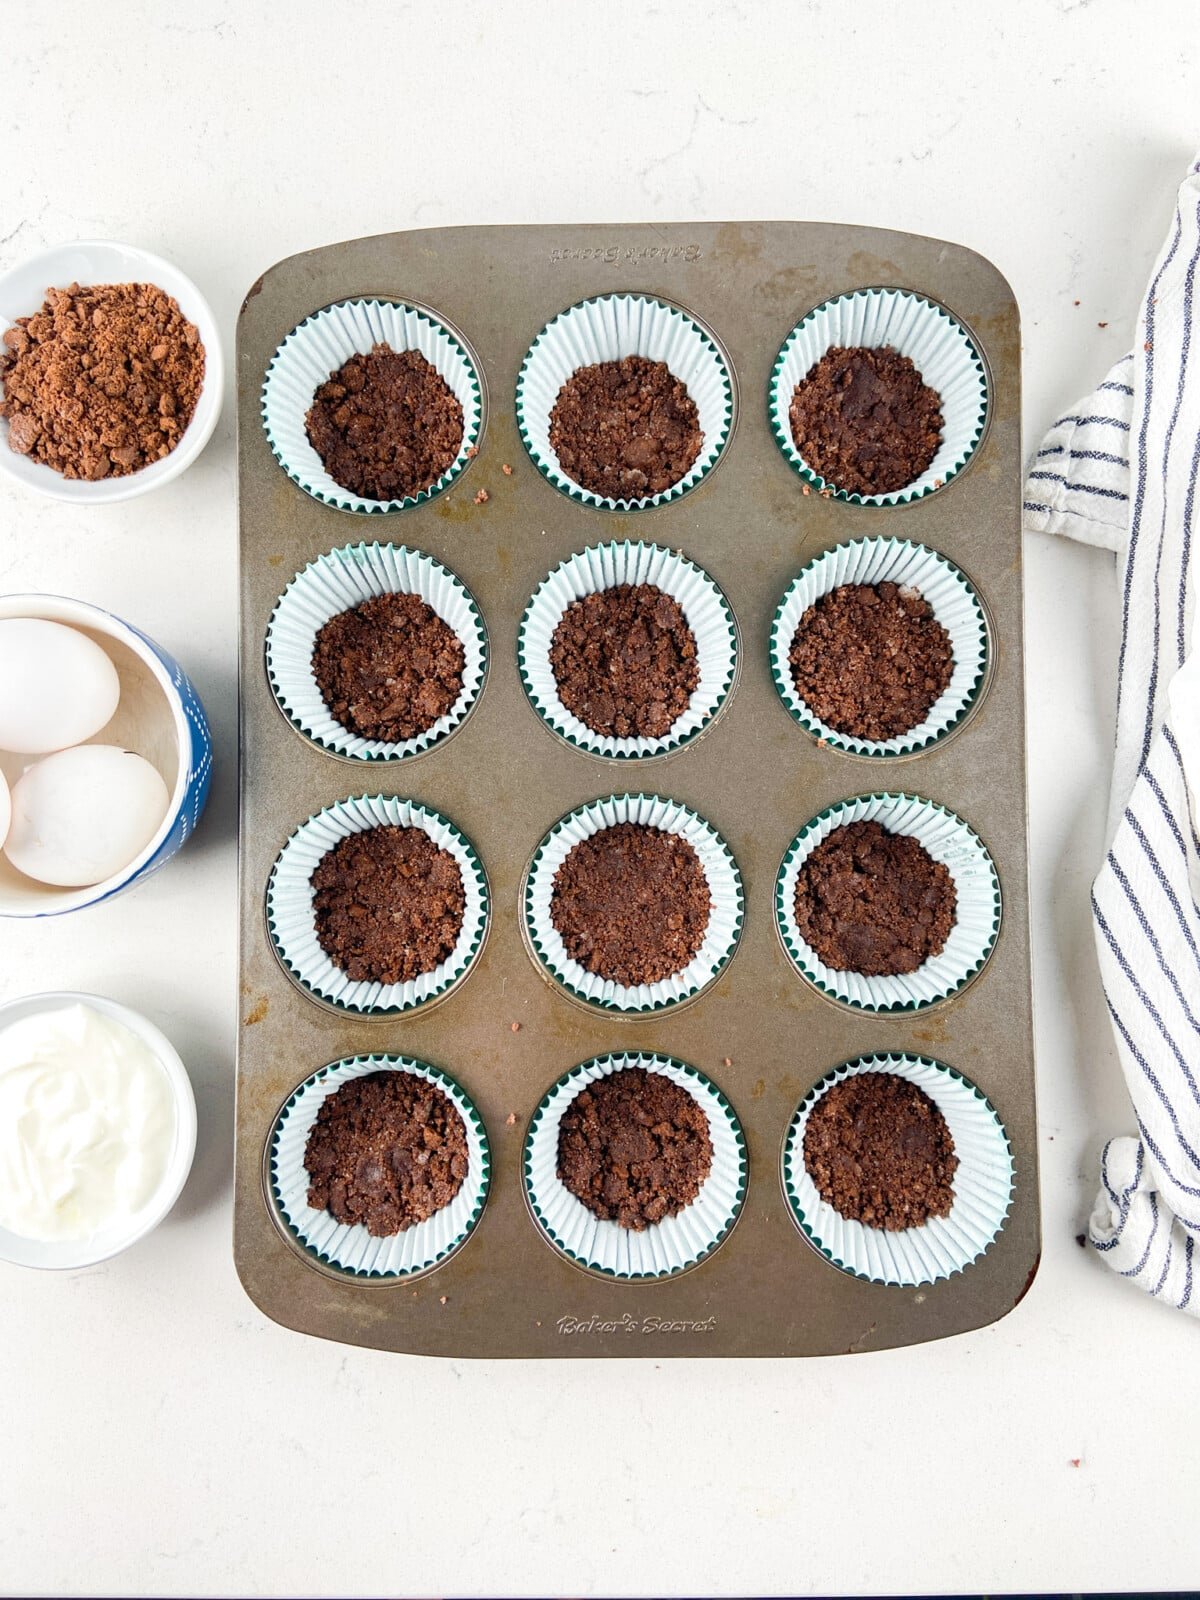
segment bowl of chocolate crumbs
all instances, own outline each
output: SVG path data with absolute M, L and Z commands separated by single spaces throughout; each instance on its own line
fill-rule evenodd
M 340 547 L 317 558 L 292 580 L 277 603 L 268 626 L 265 649 L 267 673 L 278 706 L 298 732 L 333 755 L 346 760 L 378 762 L 416 757 L 438 746 L 462 727 L 480 699 L 488 669 L 488 639 L 481 611 L 462 581 L 434 558 L 403 546 L 376 543 Z
M 550 482 L 574 500 L 601 508 L 629 511 L 671 502 L 699 484 L 719 461 L 734 425 L 736 394 L 732 363 L 713 332 L 683 308 L 643 294 L 614 294 L 589 299 L 564 310 L 541 330 L 524 359 L 515 391 L 518 429 L 535 465 Z
M 518 633 L 518 666 L 529 703 L 552 731 L 571 746 L 615 761 L 667 755 L 704 735 L 726 708 L 739 672 L 739 634 L 731 607 L 715 580 L 685 557 L 659 546 L 627 541 L 591 547 L 569 558 L 545 578 L 527 605 Z
M 740 1215 L 747 1184 L 747 1153 L 739 1119 L 720 1089 L 694 1067 L 665 1055 L 630 1053 L 593 1058 L 566 1072 L 538 1103 L 527 1132 L 522 1163 L 526 1200 L 536 1223 L 550 1245 L 578 1265 L 606 1277 L 635 1280 L 672 1278 L 710 1256 L 728 1235 Z
M 490 924 L 490 893 L 481 860 L 470 841 L 444 816 L 409 799 L 391 795 L 359 795 L 325 807 L 294 832 L 275 861 L 267 886 L 266 911 L 269 939 L 285 972 L 308 998 L 334 1010 L 372 1018 L 396 1017 L 449 998 L 478 962 Z
M 816 557 L 791 583 L 776 608 L 770 631 L 770 662 L 776 691 L 793 720 L 825 747 L 871 758 L 907 757 L 928 749 L 962 728 L 984 698 L 990 660 L 990 633 L 985 609 L 975 588 L 958 567 L 930 548 L 899 539 L 868 538 L 851 541 Z
M 268 365 L 261 396 L 262 421 L 270 448 L 287 475 L 309 495 L 338 509 L 369 514 L 403 511 L 430 499 L 455 483 L 477 453 L 486 418 L 486 395 L 480 367 L 464 336 L 431 309 L 405 302 L 374 298 L 359 298 L 333 303 L 311 314 L 284 338 Z
M 964 1270 L 985 1253 L 1000 1232 L 1011 1202 L 1014 1174 L 1011 1147 L 997 1113 L 980 1091 L 957 1071 L 929 1058 L 882 1053 L 842 1064 L 819 1081 L 798 1107 L 784 1141 L 780 1172 L 791 1218 L 811 1245 L 840 1270 L 874 1282 L 902 1286 L 930 1284 Z
M 86 241 L 46 251 L 0 277 L 0 472 L 50 498 L 79 503 L 110 503 L 144 494 L 180 475 L 200 454 L 216 426 L 222 402 L 223 365 L 216 319 L 196 285 L 172 264 L 147 251 L 116 242 Z
M 870 287 L 837 296 L 814 308 L 792 329 L 777 356 L 769 384 L 769 414 L 775 438 L 789 463 L 819 494 L 861 505 L 891 506 L 913 502 L 945 487 L 964 469 L 982 441 L 988 417 L 989 381 L 981 348 L 964 324 L 941 304 L 905 290 Z
M 646 1016 L 677 1008 L 704 993 L 726 970 L 736 951 L 744 920 L 745 902 L 740 873 L 727 844 L 711 824 L 680 802 L 657 795 L 626 794 L 597 800 L 562 817 L 538 844 L 525 875 L 521 893 L 522 934 L 540 970 L 568 997 L 595 1009 Z
M 383 1283 L 417 1276 L 444 1262 L 466 1242 L 483 1212 L 490 1181 L 490 1156 L 485 1127 L 473 1103 L 452 1077 L 427 1063 L 396 1055 L 362 1055 L 335 1062 L 313 1074 L 291 1094 L 278 1115 L 266 1146 L 266 1177 L 278 1224 L 307 1256 L 333 1273 Z
M 1001 899 L 998 875 L 986 846 L 962 819 L 933 802 L 906 793 L 861 795 L 831 806 L 807 823 L 788 847 L 777 874 L 774 899 L 777 932 L 791 965 L 825 997 L 853 1010 L 892 1015 L 920 1012 L 959 993 L 984 969 L 1000 931 Z

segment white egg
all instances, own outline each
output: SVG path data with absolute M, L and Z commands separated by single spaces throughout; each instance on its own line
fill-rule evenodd
M 167 787 L 158 772 L 140 756 L 114 745 L 85 745 L 55 753 L 30 767 L 11 789 L 12 820 L 3 851 L 13 866 L 32 879 L 61 887 L 84 887 L 99 883 L 127 867 L 150 842 L 162 822 L 170 802 Z
M 2 771 L 0 774 L 0 848 L 4 843 L 9 829 L 12 809 L 9 786 Z
M 120 696 L 119 676 L 111 659 L 99 645 L 76 629 L 55 622 L 31 618 L 0 619 L 0 749 L 27 754 L 39 754 L 62 750 L 91 738 L 105 726 L 115 712 Z

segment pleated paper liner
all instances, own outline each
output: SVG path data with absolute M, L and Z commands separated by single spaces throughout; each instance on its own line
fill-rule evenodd
M 556 488 L 578 502 L 605 509 L 625 511 L 645 509 L 677 499 L 701 482 L 716 464 L 731 434 L 735 411 L 735 387 L 731 362 L 713 333 L 682 308 L 648 295 L 612 294 L 586 300 L 563 311 L 542 329 L 524 359 L 516 386 L 516 412 L 519 432 L 536 467 Z M 684 384 L 697 408 L 703 443 L 694 465 L 674 486 L 643 499 L 617 499 L 601 496 L 572 480 L 560 463 L 549 439 L 551 412 L 563 385 L 580 368 L 634 356 L 665 363 L 673 377 Z
M 965 988 L 980 972 L 993 951 L 1001 923 L 1001 891 L 996 869 L 984 844 L 963 820 L 940 805 L 913 795 L 884 793 L 859 796 L 833 805 L 809 821 L 789 846 L 778 872 L 775 889 L 775 924 L 785 951 L 796 970 L 825 997 L 852 1009 L 880 1014 L 911 1014 L 940 1003 Z M 828 967 L 798 931 L 794 906 L 796 883 L 803 864 L 814 849 L 837 828 L 858 821 L 876 821 L 890 833 L 914 835 L 933 859 L 945 865 L 953 878 L 957 899 L 955 921 L 943 950 L 911 973 L 872 977 Z
M 533 1115 L 525 1141 L 522 1164 L 527 1203 L 538 1226 L 553 1247 L 577 1265 L 608 1278 L 627 1280 L 665 1279 L 676 1276 L 707 1258 L 727 1238 L 741 1211 L 748 1181 L 746 1144 L 738 1118 L 722 1092 L 697 1069 L 665 1055 L 626 1053 L 596 1057 L 567 1072 L 544 1096 Z M 631 1067 L 662 1074 L 691 1094 L 706 1113 L 713 1150 L 712 1165 L 696 1199 L 679 1213 L 638 1232 L 597 1217 L 574 1196 L 557 1176 L 558 1134 L 562 1116 L 581 1089 L 600 1078 Z
M 735 617 L 724 594 L 707 573 L 680 554 L 658 546 L 626 541 L 593 546 L 571 557 L 547 576 L 528 603 L 518 634 L 518 668 L 528 699 L 542 720 L 567 744 L 597 756 L 618 760 L 648 758 L 672 753 L 702 736 L 725 708 L 739 671 L 739 639 Z M 556 628 L 569 606 L 586 595 L 620 585 L 653 585 L 676 599 L 696 639 L 699 682 L 687 708 L 662 738 L 598 734 L 567 709 L 561 699 L 550 661 L 551 642 Z
M 995 1110 L 978 1088 L 954 1069 L 928 1058 L 899 1054 L 879 1054 L 842 1064 L 824 1077 L 807 1095 L 792 1119 L 782 1151 L 782 1179 L 789 1210 L 802 1235 L 838 1270 L 876 1283 L 907 1286 L 930 1284 L 964 1270 L 987 1251 L 1003 1228 L 1011 1203 L 1014 1173 L 1010 1143 Z M 923 1226 L 888 1232 L 841 1216 L 819 1193 L 804 1164 L 803 1143 L 809 1115 L 826 1090 L 849 1076 L 869 1072 L 895 1074 L 915 1084 L 935 1102 L 947 1122 L 959 1163 L 953 1179 L 953 1204 L 946 1218 L 930 1217 Z
M 267 369 L 260 402 L 263 424 L 271 450 L 289 477 L 314 498 L 342 510 L 364 513 L 389 513 L 415 506 L 448 488 L 465 469 L 479 443 L 485 419 L 485 392 L 479 364 L 462 336 L 425 307 L 377 298 L 358 298 L 331 304 L 302 321 L 280 344 Z M 424 356 L 442 377 L 463 408 L 464 431 L 458 453 L 450 468 L 428 487 L 404 498 L 377 500 L 356 495 L 333 480 L 307 437 L 305 422 L 317 389 L 354 354 L 366 355 L 380 342 L 399 353 L 414 349 Z
M 491 1162 L 485 1127 L 473 1103 L 457 1083 L 437 1068 L 405 1056 L 374 1054 L 347 1058 L 321 1068 L 295 1090 L 280 1111 L 267 1142 L 266 1180 L 279 1218 L 286 1231 L 311 1260 L 329 1270 L 356 1279 L 382 1283 L 419 1276 L 444 1262 L 466 1242 L 482 1215 L 490 1183 Z M 306 1143 L 324 1100 L 352 1078 L 385 1071 L 405 1073 L 433 1083 L 447 1096 L 463 1120 L 468 1152 L 468 1172 L 453 1201 L 424 1221 L 389 1237 L 372 1236 L 364 1224 L 340 1224 L 331 1213 L 308 1205 L 309 1176 L 304 1164 Z
M 725 841 L 708 822 L 680 802 L 655 795 L 627 794 L 594 801 L 562 817 L 540 842 L 526 872 L 521 895 L 522 929 L 526 944 L 541 969 L 571 997 L 601 1011 L 615 1011 L 645 1016 L 666 1013 L 699 996 L 722 974 L 735 953 L 743 924 L 745 905 L 740 873 Z M 620 823 L 634 823 L 677 835 L 692 844 L 707 879 L 711 903 L 710 917 L 700 949 L 686 967 L 659 982 L 628 987 L 599 977 L 570 956 L 550 914 L 555 874 L 577 843 Z
M 310 818 L 294 832 L 275 862 L 268 884 L 266 902 L 267 925 L 272 944 L 284 970 L 305 994 L 328 1007 L 368 1018 L 396 1017 L 445 998 L 463 982 L 482 952 L 490 920 L 490 896 L 484 868 L 471 842 L 446 818 L 410 799 L 383 795 L 362 795 L 336 802 Z M 389 984 L 352 979 L 333 962 L 317 942 L 311 878 L 318 863 L 340 840 L 356 832 L 387 825 L 421 828 L 459 863 L 466 905 L 455 950 L 436 968 L 404 983 Z
M 815 558 L 793 581 L 779 602 L 770 630 L 770 663 L 776 690 L 792 718 L 822 744 L 854 755 L 882 758 L 910 756 L 935 745 L 960 727 L 983 698 L 989 663 L 989 629 L 982 603 L 966 576 L 946 558 L 926 547 L 902 540 L 868 538 L 848 542 Z M 797 691 L 789 662 L 791 644 L 803 616 L 820 599 L 843 585 L 874 585 L 887 581 L 921 594 L 950 637 L 954 656 L 950 682 L 918 726 L 886 740 L 870 740 L 836 730 L 820 719 Z
M 402 546 L 375 543 L 345 546 L 322 555 L 294 577 L 277 604 L 268 627 L 265 648 L 268 677 L 279 706 L 298 732 L 341 759 L 376 762 L 414 757 L 436 747 L 460 728 L 480 699 L 488 667 L 488 638 L 479 606 L 457 576 L 429 556 Z M 319 690 L 311 663 L 317 633 L 331 618 L 372 598 L 388 594 L 417 594 L 457 636 L 464 650 L 463 686 L 455 705 L 427 730 L 404 741 L 369 739 L 351 732 L 334 718 Z
M 982 352 L 965 326 L 939 303 L 908 291 L 888 288 L 869 288 L 835 297 L 812 309 L 787 337 L 774 364 L 769 385 L 768 406 L 771 425 L 780 448 L 795 470 L 820 492 L 857 505 L 892 506 L 914 502 L 947 485 L 964 469 L 983 437 L 989 408 L 989 383 Z M 789 411 L 795 389 L 828 349 L 890 346 L 912 361 L 925 384 L 939 393 L 943 418 L 942 442 L 928 469 L 906 487 L 884 494 L 865 495 L 839 489 L 804 460 L 794 441 Z

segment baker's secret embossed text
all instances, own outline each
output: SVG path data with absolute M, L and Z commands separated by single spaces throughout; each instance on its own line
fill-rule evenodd
M 638 264 L 650 262 L 695 261 L 702 257 L 702 249 L 697 243 L 689 244 L 626 246 L 614 244 L 578 247 L 553 248 L 550 252 L 550 262 L 579 262 L 594 261 L 609 264 Z
M 557 1333 L 566 1336 L 612 1334 L 646 1335 L 661 1334 L 702 1334 L 714 1332 L 716 1328 L 715 1314 L 703 1319 L 672 1319 L 654 1315 L 638 1317 L 625 1313 L 615 1318 L 604 1318 L 596 1314 L 587 1317 L 567 1315 L 559 1317 L 556 1322 Z

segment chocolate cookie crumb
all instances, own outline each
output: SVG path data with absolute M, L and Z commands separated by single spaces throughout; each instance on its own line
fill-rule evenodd
M 625 822 L 606 828 L 576 844 L 556 871 L 549 914 L 570 956 L 595 975 L 626 987 L 656 983 L 686 968 L 701 948 L 712 908 L 707 878 L 694 847 L 680 835 L 644 825 Z
M 355 354 L 317 388 L 306 421 L 306 435 L 330 476 L 343 488 L 364 498 L 385 501 L 413 496 L 429 488 L 456 461 L 465 430 L 462 405 L 432 364 L 418 351 L 396 352 L 383 342 L 366 354 Z
M 838 732 L 873 741 L 886 741 L 919 726 L 950 683 L 954 662 L 951 638 L 921 594 L 885 580 L 877 584 L 845 584 L 826 594 L 804 612 L 790 645 L 789 664 L 796 691 L 821 721 Z
M 809 854 L 798 873 L 794 905 L 798 930 L 828 968 L 871 976 L 911 973 L 942 950 L 955 922 L 957 898 L 953 878 L 945 865 L 934 860 L 914 836 L 889 832 L 876 821 L 859 821 L 836 828 Z
M 831 348 L 817 361 L 794 391 L 788 415 L 795 445 L 807 465 L 841 491 L 869 496 L 894 492 L 913 482 L 929 468 L 941 444 L 943 424 L 940 394 L 925 384 L 913 362 L 890 346 L 874 348 Z
M 318 862 L 311 879 L 317 941 L 336 966 L 353 980 L 391 984 L 407 982 L 438 967 L 454 951 L 463 925 L 465 899 L 460 869 L 452 854 L 436 845 L 423 828 L 382 825 L 346 836 Z
M 316 634 L 312 665 L 319 691 L 330 712 L 341 725 L 359 737 L 401 743 L 427 731 L 456 704 L 462 691 L 465 652 L 457 635 L 418 594 L 390 593 L 374 597 L 329 619 Z
M 959 1163 L 945 1118 L 935 1102 L 914 1083 L 891 1073 L 863 1072 L 836 1083 L 817 1100 L 808 1117 L 803 1144 L 804 1164 L 822 1198 L 842 1216 L 888 1232 L 921 1226 L 931 1217 L 947 1217 L 954 1203 L 953 1179 Z
M 695 637 L 678 602 L 655 585 L 620 585 L 582 597 L 567 608 L 553 633 L 549 659 L 564 707 L 595 732 L 608 736 L 662 738 L 686 710 L 700 680 Z
M 598 1217 L 638 1232 L 679 1212 L 695 1200 L 711 1168 L 713 1151 L 706 1114 L 691 1094 L 661 1074 L 630 1067 L 598 1079 L 579 1092 L 564 1113 L 559 1127 L 557 1174 L 568 1190 Z
M 685 385 L 674 377 L 666 365 L 638 355 L 578 368 L 560 389 L 550 416 L 549 441 L 564 472 L 582 487 L 607 498 L 636 501 L 661 493 L 676 484 L 691 470 L 705 440 L 698 421 L 698 410 Z
M 306 1142 L 304 1164 L 309 1177 L 308 1204 L 316 1210 L 328 1210 L 340 1224 L 363 1224 L 373 1236 L 392 1236 L 424 1221 L 452 1202 L 467 1175 L 469 1160 L 466 1132 L 460 1113 L 441 1088 L 410 1072 L 387 1070 L 349 1079 L 324 1099 Z
M 184 317 L 176 300 L 151 283 L 83 286 L 73 283 L 64 289 L 49 288 L 39 313 L 18 319 L 4 334 L 0 362 L 0 416 L 9 419 L 9 448 L 57 470 L 64 478 L 94 481 L 133 474 L 172 453 L 191 421 L 203 387 L 206 355 L 197 328 Z

